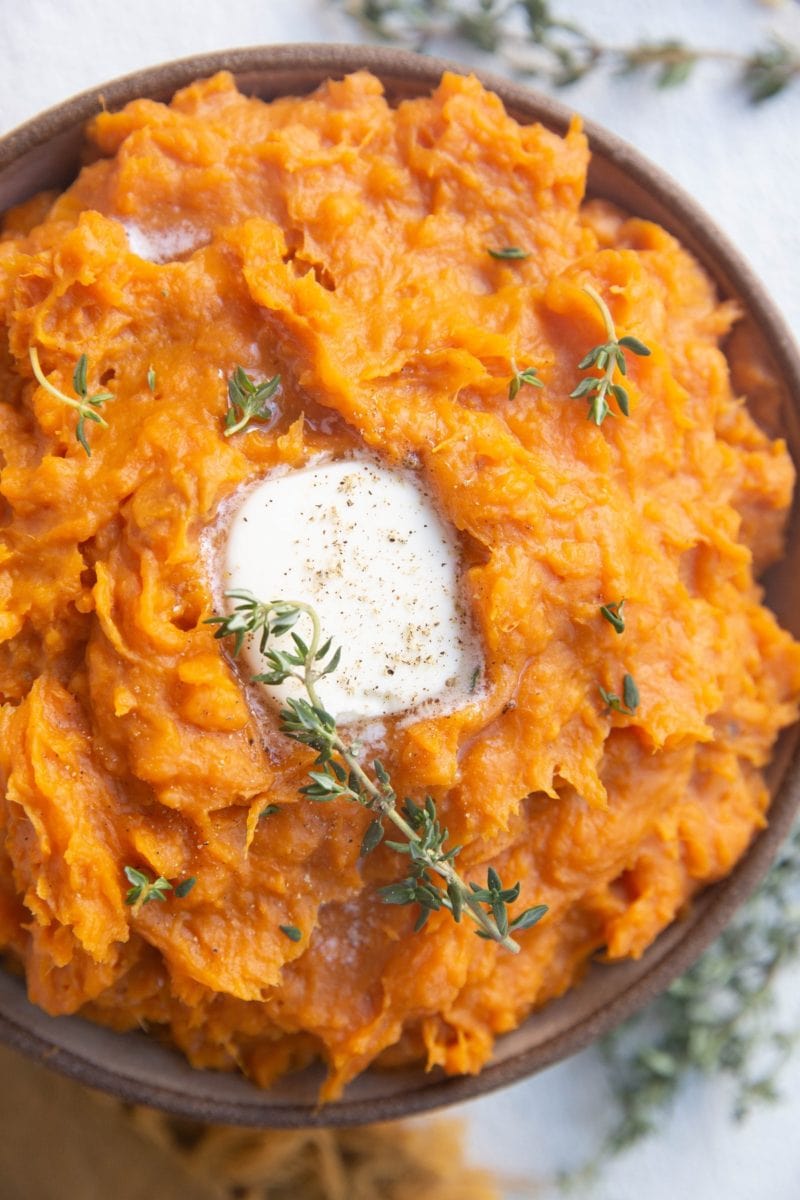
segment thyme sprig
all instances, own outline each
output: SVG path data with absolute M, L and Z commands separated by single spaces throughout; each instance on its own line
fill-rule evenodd
M 125 877 L 131 885 L 126 894 L 125 903 L 133 908 L 134 914 L 138 912 L 144 904 L 152 902 L 166 902 L 167 894 L 172 891 L 177 898 L 184 898 L 196 884 L 196 878 L 192 876 L 174 885 L 161 875 L 152 879 L 144 872 L 131 866 L 124 866 Z
M 650 356 L 651 350 L 637 338 L 629 335 L 618 337 L 610 311 L 601 296 L 590 284 L 585 284 L 583 290 L 595 303 L 602 316 L 607 340 L 591 349 L 578 364 L 578 370 L 600 370 L 602 375 L 593 374 L 586 375 L 570 394 L 570 398 L 584 398 L 589 402 L 588 417 L 595 425 L 600 426 L 606 417 L 613 414 L 608 402 L 609 397 L 613 397 L 621 413 L 627 417 L 629 413 L 629 398 L 626 389 L 620 384 L 614 382 L 615 370 L 619 371 L 624 377 L 627 373 L 625 349 L 639 356 Z
M 131 886 L 126 894 L 125 903 L 137 910 L 147 903 L 156 901 L 165 902 L 168 892 L 172 891 L 172 886 L 166 878 L 160 876 L 151 880 L 146 873 L 130 866 L 125 866 L 124 873 Z
M 514 400 L 518 394 L 522 386 L 527 385 L 537 388 L 543 388 L 544 383 L 538 376 L 537 368 L 529 367 L 519 370 L 516 364 L 512 362 L 513 374 L 509 384 L 508 394 L 509 400 Z
M 88 362 L 86 353 L 80 355 L 73 372 L 73 388 L 76 398 L 67 395 L 48 380 L 42 370 L 39 359 L 38 350 L 34 345 L 29 348 L 29 356 L 33 373 L 37 381 L 49 394 L 77 411 L 76 439 L 84 449 L 87 456 L 91 457 L 91 450 L 87 439 L 85 424 L 88 420 L 107 428 L 108 424 L 98 411 L 105 402 L 114 398 L 112 393 L 104 391 L 89 394 L 87 382 Z
M 519 897 L 519 885 L 504 889 L 493 867 L 488 869 L 486 887 L 463 879 L 453 865 L 461 847 L 447 847 L 448 831 L 440 825 L 434 799 L 428 795 L 421 806 L 408 797 L 400 804 L 385 766 L 376 758 L 370 775 L 360 763 L 357 746 L 341 737 L 334 717 L 323 707 L 316 685 L 339 666 L 341 649 L 333 650 L 331 638 L 323 643 L 320 623 L 316 611 L 307 603 L 278 600 L 264 603 L 243 589 L 225 594 L 235 602 L 231 614 L 208 618 L 217 639 L 233 638 L 233 655 L 238 655 L 247 636 L 256 636 L 268 669 L 253 679 L 274 687 L 292 679 L 301 682 L 306 696 L 288 699 L 280 714 L 280 729 L 286 736 L 316 751 L 317 756 L 301 794 L 319 803 L 339 799 L 354 801 L 373 815 L 361 843 L 361 855 L 371 854 L 384 839 L 386 820 L 401 833 L 403 841 L 387 841 L 386 846 L 409 859 L 408 873 L 403 880 L 378 890 L 385 904 L 419 904 L 420 911 L 414 929 L 421 929 L 432 911 L 448 910 L 457 923 L 465 913 L 478 927 L 478 934 L 517 954 L 520 945 L 509 935 L 535 925 L 547 911 L 544 905 L 533 906 L 509 920 L 507 906 Z M 311 638 L 307 644 L 293 628 L 303 616 L 311 625 Z M 293 649 L 282 649 L 272 643 L 290 633 Z
M 239 364 L 228 381 L 228 406 L 225 416 L 225 436 L 230 437 L 246 428 L 252 420 L 269 421 L 274 415 L 274 406 L 270 403 L 282 381 L 279 373 L 257 384 Z
M 374 35 L 425 52 L 436 41 L 465 45 L 500 56 L 516 74 L 564 87 L 603 69 L 613 76 L 648 75 L 661 90 L 684 84 L 702 63 L 718 62 L 732 66 L 751 102 L 759 103 L 781 92 L 800 78 L 800 48 L 774 36 L 764 44 L 746 53 L 715 47 L 694 46 L 677 36 L 655 41 L 605 42 L 584 25 L 558 17 L 556 5 L 543 0 L 391 0 L 338 0 L 348 14 Z
M 617 1113 L 594 1167 L 660 1128 L 665 1114 L 690 1076 L 728 1076 L 734 1087 L 732 1114 L 737 1121 L 745 1118 L 756 1104 L 775 1102 L 779 1097 L 778 1076 L 798 1038 L 798 1030 L 785 1024 L 776 1011 L 775 981 L 781 969 L 800 958 L 800 827 L 796 826 L 756 894 L 747 902 L 700 960 L 636 1017 L 629 1020 L 600 1044 Z

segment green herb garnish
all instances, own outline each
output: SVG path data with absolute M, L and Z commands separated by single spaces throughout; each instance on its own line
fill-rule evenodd
M 152 365 L 148 369 L 146 378 L 147 380 L 147 385 L 151 393 L 155 393 L 157 379 L 155 370 Z
M 77 411 L 76 439 L 90 458 L 91 452 L 86 435 L 85 422 L 89 420 L 107 428 L 108 424 L 98 411 L 106 401 L 113 399 L 113 394 L 106 391 L 89 394 L 87 384 L 88 362 L 86 354 L 82 354 L 78 360 L 73 373 L 73 388 L 77 399 L 67 395 L 48 381 L 41 368 L 37 348 L 32 346 L 29 350 L 29 356 L 33 372 L 37 381 L 48 393 Z
M 612 710 L 624 715 L 633 715 L 638 707 L 640 702 L 638 688 L 632 676 L 627 673 L 623 676 L 623 693 L 622 698 L 615 693 L 609 692 L 600 685 L 599 690 L 601 696 L 608 709 Z
M 281 810 L 281 806 L 273 803 L 265 806 L 259 813 L 259 819 L 275 814 Z
M 623 415 L 629 416 L 629 397 L 624 387 L 613 382 L 616 368 L 624 376 L 627 372 L 624 348 L 639 356 L 649 356 L 651 352 L 639 339 L 631 336 L 617 337 L 612 317 L 603 299 L 593 287 L 587 284 L 582 289 L 592 299 L 600 311 L 608 340 L 594 347 L 578 364 L 578 370 L 598 369 L 604 373 L 600 376 L 593 374 L 586 376 L 570 394 L 571 398 L 586 398 L 589 404 L 588 418 L 598 426 L 612 413 L 608 403 L 608 396 L 613 397 Z
M 302 933 L 300 929 L 292 925 L 280 925 L 279 927 L 286 937 L 296 943 L 300 941 L 302 937 Z
M 519 247 L 515 246 L 510 246 L 498 249 L 488 248 L 488 252 L 491 257 L 497 260 L 523 260 L 530 257 L 530 253 Z
M 299 792 L 317 803 L 347 798 L 373 814 L 361 844 L 361 854 L 372 853 L 383 840 L 387 819 L 403 835 L 403 842 L 386 842 L 387 847 L 409 858 L 408 873 L 402 881 L 379 890 L 385 904 L 419 904 L 420 910 L 415 929 L 420 930 L 431 912 L 447 909 L 458 922 L 464 913 L 479 926 L 477 932 L 516 954 L 520 948 L 509 934 L 532 927 L 547 912 L 544 905 L 533 906 L 509 920 L 507 906 L 519 896 L 519 884 L 505 890 L 493 868 L 488 869 L 486 888 L 464 881 L 452 865 L 461 847 L 446 847 L 449 832 L 440 825 L 434 799 L 428 795 L 421 806 L 407 797 L 400 806 L 385 767 L 378 759 L 372 763 L 373 777 L 360 764 L 357 747 L 341 738 L 334 717 L 324 709 L 315 685 L 338 668 L 341 650 L 333 650 L 330 638 L 323 645 L 320 624 L 315 610 L 306 603 L 282 601 L 262 602 L 245 590 L 226 593 L 236 604 L 230 615 L 210 617 L 206 623 L 216 625 L 215 638 L 233 637 L 233 653 L 237 656 L 247 636 L 256 636 L 269 669 L 253 679 L 274 687 L 290 679 L 301 682 L 307 697 L 288 699 L 280 714 L 280 729 L 285 735 L 317 752 L 308 784 Z M 293 629 L 302 616 L 311 622 L 312 636 L 308 645 Z M 291 632 L 292 649 L 279 649 L 271 643 Z
M 428 4 L 409 0 L 338 0 L 348 14 L 374 35 L 424 52 L 430 42 L 464 45 L 498 55 L 513 72 L 561 86 L 569 85 L 592 73 L 603 71 L 612 78 L 638 73 L 650 75 L 658 88 L 672 88 L 686 81 L 700 64 L 717 62 L 738 71 L 739 81 L 753 103 L 763 101 L 785 89 L 800 77 L 800 48 L 774 36 L 763 46 L 750 51 L 694 46 L 674 35 L 657 41 L 616 39 L 607 43 L 569 13 L 566 20 L 557 14 L 557 5 L 546 0 L 429 0 Z
M 617 602 L 606 604 L 600 606 L 600 612 L 604 619 L 610 623 L 617 634 L 622 634 L 625 629 L 625 622 L 622 611 L 626 601 L 623 599 Z
M 165 902 L 167 893 L 173 890 L 168 880 L 161 876 L 151 880 L 146 873 L 130 866 L 125 866 L 124 873 L 131 886 L 126 895 L 125 900 L 126 904 L 134 907 L 136 911 L 147 903 L 155 901 Z
M 280 384 L 281 378 L 279 374 L 257 384 L 245 371 L 241 366 L 237 366 L 228 383 L 228 406 L 225 416 L 225 436 L 230 437 L 244 429 L 254 420 L 267 421 L 274 416 L 274 407 L 269 403 L 275 394 Z
M 562 1181 L 569 1188 L 594 1179 L 607 1160 L 663 1128 L 666 1114 L 690 1078 L 726 1078 L 731 1086 L 732 1117 L 739 1122 L 756 1106 L 779 1099 L 778 1076 L 798 1042 L 798 1030 L 779 1009 L 776 982 L 781 971 L 800 958 L 800 825 L 796 825 L 757 892 L 734 916 L 730 924 L 697 962 L 635 1017 L 629 1019 L 600 1043 L 613 1103 L 599 1149 L 582 1169 Z
M 510 382 L 508 393 L 509 400 L 514 400 L 519 392 L 522 386 L 526 384 L 541 389 L 544 385 L 542 380 L 538 376 L 537 370 L 532 367 L 526 368 L 521 371 L 517 370 L 516 365 L 512 364 L 514 369 L 514 373 Z
M 184 898 L 192 890 L 196 883 L 196 877 L 192 876 L 173 886 L 167 879 L 162 876 L 152 879 L 144 872 L 130 866 L 125 866 L 124 873 L 128 881 L 132 885 L 126 894 L 125 903 L 133 908 L 136 913 L 144 904 L 155 901 L 165 902 L 167 898 L 167 893 L 172 891 L 177 898 Z

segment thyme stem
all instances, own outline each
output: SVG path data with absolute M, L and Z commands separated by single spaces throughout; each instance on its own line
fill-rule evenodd
M 493 868 L 489 867 L 486 888 L 465 881 L 452 864 L 460 848 L 444 849 L 448 831 L 440 828 L 433 799 L 427 796 L 424 808 L 407 799 L 401 812 L 388 774 L 380 762 L 374 761 L 375 779 L 364 769 L 354 745 L 341 737 L 334 718 L 325 710 L 317 688 L 318 681 L 338 667 L 340 650 L 332 652 L 330 639 L 323 645 L 319 617 L 311 605 L 298 601 L 261 602 L 245 590 L 226 594 L 238 603 L 227 617 L 212 616 L 207 623 L 217 625 L 216 638 L 234 638 L 233 654 L 238 656 L 247 635 L 260 634 L 260 648 L 270 669 L 253 680 L 275 686 L 293 678 L 302 684 L 307 699 L 288 699 L 280 715 L 281 730 L 287 736 L 318 751 L 313 770 L 309 772 L 310 783 L 300 792 L 317 802 L 345 797 L 376 814 L 362 841 L 362 855 L 373 851 L 383 838 L 383 819 L 388 819 L 403 836 L 405 843 L 386 842 L 388 847 L 410 857 L 410 874 L 403 882 L 380 889 L 384 902 L 394 904 L 419 903 L 422 911 L 416 927 L 420 929 L 430 911 L 447 908 L 457 922 L 465 911 L 482 937 L 494 941 L 513 953 L 519 953 L 519 945 L 509 934 L 535 925 L 547 910 L 541 905 L 525 910 L 509 922 L 506 906 L 518 897 L 520 885 L 505 889 Z M 302 615 L 312 623 L 309 644 L 292 631 L 293 651 L 272 648 L 270 642 L 292 630 Z M 436 885 L 429 872 L 443 880 L 444 889 Z
M 112 393 L 103 391 L 89 395 L 87 384 L 87 374 L 88 362 L 86 354 L 80 356 L 73 373 L 73 388 L 77 398 L 70 397 L 48 381 L 41 367 L 37 347 L 31 346 L 29 350 L 29 358 L 35 379 L 50 395 L 78 412 L 78 419 L 76 427 L 76 439 L 90 458 L 91 451 L 86 435 L 85 422 L 88 420 L 108 429 L 108 424 L 98 410 L 107 401 L 113 399 Z
M 763 102 L 796 82 L 800 75 L 800 48 L 773 34 L 764 43 L 747 52 L 690 44 L 675 35 L 657 41 L 607 42 L 579 23 L 559 18 L 556 4 L 543 0 L 433 0 L 338 0 L 347 14 L 375 36 L 426 52 L 434 39 L 463 44 L 500 56 L 518 75 L 542 79 L 560 88 L 602 69 L 618 77 L 647 71 L 662 90 L 680 85 L 704 62 L 727 63 L 739 71 L 739 82 L 753 103 Z

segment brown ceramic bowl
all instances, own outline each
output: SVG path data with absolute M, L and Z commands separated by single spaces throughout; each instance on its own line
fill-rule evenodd
M 800 727 L 783 734 L 768 774 L 773 797 L 769 823 L 728 878 L 705 891 L 685 918 L 669 928 L 638 962 L 594 967 L 583 984 L 528 1019 L 517 1031 L 499 1038 L 493 1058 L 478 1077 L 448 1078 L 434 1070 L 368 1071 L 348 1088 L 344 1099 L 318 1110 L 316 1097 L 322 1070 L 310 1069 L 263 1091 L 241 1076 L 192 1069 L 178 1054 L 140 1033 L 120 1035 L 74 1017 L 51 1019 L 27 1001 L 22 981 L 0 971 L 0 1039 L 79 1080 L 122 1097 L 195 1118 L 256 1126 L 348 1125 L 412 1114 L 476 1096 L 517 1080 L 575 1052 L 639 1008 L 684 971 L 723 927 L 766 871 L 800 803 Z M 177 88 L 225 67 L 233 72 L 242 91 L 266 98 L 310 91 L 326 78 L 367 66 L 383 80 L 389 97 L 396 100 L 430 91 L 447 63 L 385 48 L 332 45 L 288 45 L 250 48 L 195 57 L 138 72 L 81 95 L 51 109 L 0 140 L 0 212 L 40 189 L 67 185 L 79 168 L 83 126 L 103 103 L 113 110 L 140 95 L 167 101 Z M 800 463 L 800 358 L 785 326 L 761 284 L 703 211 L 667 177 L 619 139 L 590 123 L 587 127 L 593 155 L 589 178 L 589 194 L 611 199 L 630 212 L 659 221 L 696 255 L 717 283 L 720 293 L 740 301 L 749 333 L 759 339 L 774 376 L 750 402 L 759 420 L 788 440 L 795 462 Z M 784 626 L 800 635 L 800 501 L 794 501 L 786 558 L 767 579 L 767 599 Z M 571 116 L 567 108 L 503 78 L 482 77 L 521 122 L 540 121 L 562 134 Z

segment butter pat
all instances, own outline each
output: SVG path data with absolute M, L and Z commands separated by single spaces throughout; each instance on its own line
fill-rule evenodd
M 459 603 L 459 556 L 457 542 L 410 471 L 388 470 L 369 458 L 320 462 L 299 470 L 269 475 L 249 492 L 231 520 L 222 566 L 224 590 L 245 589 L 263 600 L 305 601 L 319 613 L 323 636 L 342 648 L 341 666 L 319 684 L 320 699 L 339 722 L 350 722 L 405 712 L 423 705 L 430 711 L 452 710 L 468 702 L 481 654 Z M 249 638 L 241 653 L 243 667 L 253 676 L 267 669 L 256 638 Z M 290 681 L 280 687 L 258 686 L 275 702 L 304 694 L 301 684 Z M 295 629 L 308 642 L 311 623 L 302 619 Z M 292 648 L 288 634 L 277 644 Z M 235 604 L 226 599 L 227 612 Z

